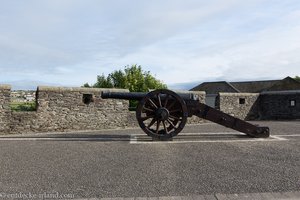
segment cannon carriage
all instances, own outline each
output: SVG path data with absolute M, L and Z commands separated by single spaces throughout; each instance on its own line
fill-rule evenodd
M 199 102 L 199 98 L 196 94 L 190 93 L 176 93 L 170 90 L 164 89 L 158 89 L 160 90 L 155 90 L 148 93 L 136 92 L 127 93 L 117 92 L 102 92 L 101 97 L 105 99 L 109 98 L 116 99 L 135 100 L 139 101 L 136 111 L 136 117 L 139 125 L 144 132 L 150 137 L 162 140 L 168 140 L 180 133 L 186 124 L 188 117 L 196 116 L 216 123 L 221 125 L 244 133 L 251 137 L 264 138 L 269 137 L 269 127 L 260 127 L 252 124 L 220 111 L 205 104 Z

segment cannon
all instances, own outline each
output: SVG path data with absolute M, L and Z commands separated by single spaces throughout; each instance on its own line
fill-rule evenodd
M 155 139 L 164 140 L 168 140 L 180 133 L 186 124 L 188 117 L 196 116 L 216 123 L 229 128 L 242 132 L 251 137 L 260 138 L 265 138 L 269 137 L 269 128 L 257 126 L 218 110 L 200 102 L 199 103 L 199 98 L 196 94 L 190 93 L 176 93 L 170 90 L 164 89 L 158 89 L 148 93 L 138 92 L 123 93 L 121 92 L 107 92 L 103 91 L 100 98 L 107 99 L 111 98 L 114 99 L 135 100 L 139 101 L 136 110 L 136 118 L 141 129 L 149 136 Z

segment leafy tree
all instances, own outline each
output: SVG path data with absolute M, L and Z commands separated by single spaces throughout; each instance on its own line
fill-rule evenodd
M 104 74 L 100 75 L 97 76 L 97 81 L 93 86 L 93 87 L 98 88 L 120 88 L 127 89 L 131 92 L 148 92 L 150 88 L 151 89 L 163 89 L 168 87 L 161 81 L 157 79 L 152 75 L 151 75 L 150 71 L 143 71 L 141 66 L 139 64 L 139 66 L 135 64 L 136 65 L 129 66 L 125 66 L 124 70 L 117 70 L 111 73 L 106 77 Z M 136 101 L 130 101 L 130 108 L 132 108 L 136 107 L 137 103 Z M 85 83 L 83 87 L 89 87 L 89 84 Z
M 106 78 L 104 74 L 100 75 L 98 75 L 97 78 L 97 82 L 92 86 L 95 88 L 112 88 L 113 86 L 112 81 L 111 83 L 111 78 L 109 76 L 107 77 Z
M 124 72 L 120 70 L 116 71 L 114 71 L 114 72 L 108 75 L 107 80 L 108 80 L 112 82 L 112 86 L 115 88 L 126 88 L 126 78 Z
M 87 83 L 85 83 L 82 87 L 90 88 L 91 86 Z
M 297 75 L 294 79 L 298 81 L 300 81 L 300 77 L 298 76 Z
M 93 86 L 93 87 L 98 88 L 120 88 L 129 89 L 130 92 L 146 92 L 150 89 L 158 89 L 167 88 L 167 86 L 161 82 L 162 81 L 156 79 L 153 75 L 151 75 L 150 71 L 143 71 L 141 66 L 135 65 L 131 65 L 133 66 L 125 66 L 125 70 L 117 70 L 111 73 L 106 77 L 104 74 L 100 75 L 97 76 L 97 81 Z M 89 85 L 84 84 L 84 87 L 89 86 Z

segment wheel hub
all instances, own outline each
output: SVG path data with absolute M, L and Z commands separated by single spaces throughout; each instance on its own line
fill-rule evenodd
M 157 109 L 155 114 L 157 119 L 158 119 L 162 121 L 164 121 L 168 119 L 169 117 L 169 111 L 165 108 L 161 107 L 163 108 L 159 108 Z

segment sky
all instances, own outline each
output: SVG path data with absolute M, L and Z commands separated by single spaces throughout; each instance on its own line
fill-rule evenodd
M 150 71 L 157 79 L 161 80 L 171 88 L 193 87 L 204 81 L 237 81 L 281 79 L 286 77 L 300 75 L 300 0 L 294 0 L 155 0 L 16 0 L 12 1 L 0 0 L 0 83 L 9 83 L 16 89 L 23 87 L 31 88 L 39 85 L 80 86 L 87 82 L 91 84 L 96 82 L 97 75 L 107 75 L 115 70 L 124 69 L 126 65 L 139 64 L 146 71 Z

